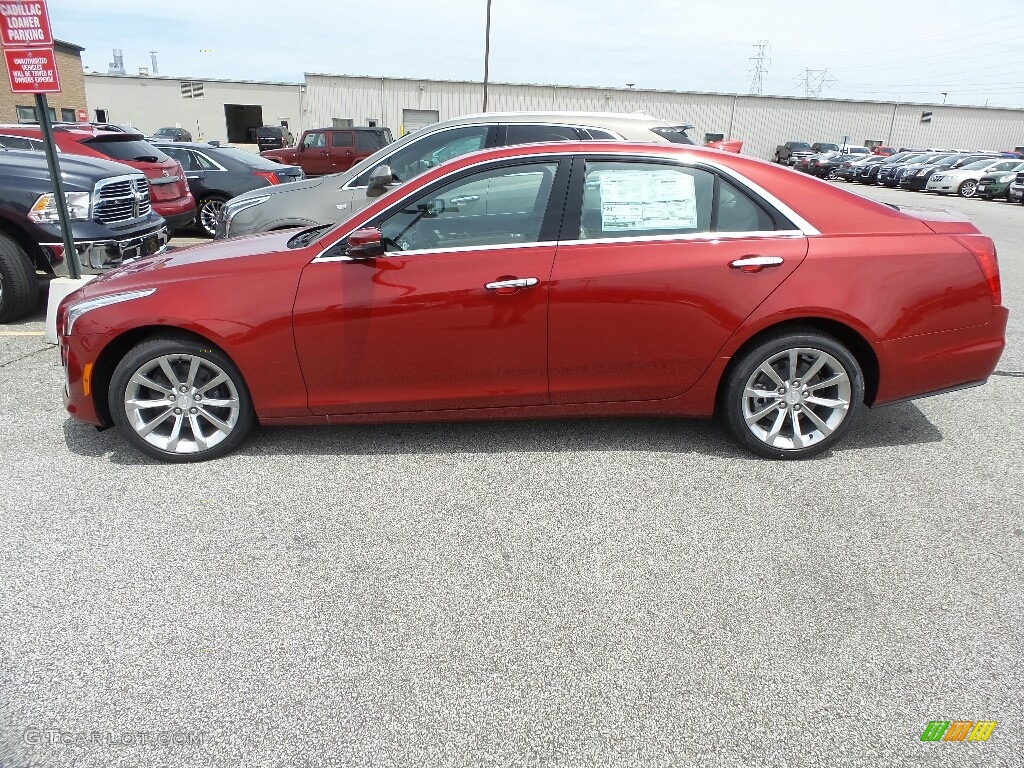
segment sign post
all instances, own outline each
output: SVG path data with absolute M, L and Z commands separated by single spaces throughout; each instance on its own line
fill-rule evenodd
M 53 44 L 53 39 L 45 0 L 31 0 L 24 2 L 0 3 L 0 41 L 2 42 L 12 93 L 35 93 L 36 113 L 42 130 L 44 147 L 51 179 L 61 232 L 65 258 L 70 278 L 81 279 L 81 269 L 73 238 L 59 163 L 55 147 L 46 94 L 61 92 Z

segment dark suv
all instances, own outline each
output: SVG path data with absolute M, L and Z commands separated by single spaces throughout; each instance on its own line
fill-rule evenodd
M 94 274 L 119 266 L 126 259 L 154 254 L 163 249 L 168 239 L 168 229 L 163 218 L 153 211 L 150 204 L 150 187 L 143 173 L 125 165 L 95 158 L 62 154 L 60 164 L 71 221 L 72 236 L 85 274 Z M 11 322 L 31 312 L 36 304 L 39 294 L 37 281 L 40 273 L 67 277 L 68 271 L 53 191 L 45 154 L 36 150 L 0 150 L 0 322 Z
M 271 149 L 277 149 L 294 146 L 294 138 L 292 134 L 286 127 L 280 126 L 263 126 L 256 129 L 256 141 L 259 152 Z

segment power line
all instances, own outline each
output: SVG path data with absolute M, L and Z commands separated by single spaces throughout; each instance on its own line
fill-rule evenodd
M 753 75 L 750 87 L 750 94 L 755 95 L 762 95 L 763 91 L 763 78 L 767 71 L 767 67 L 764 62 L 771 63 L 771 59 L 767 55 L 769 44 L 768 40 L 760 40 L 754 45 L 755 53 L 749 60 L 755 63 L 752 71 Z

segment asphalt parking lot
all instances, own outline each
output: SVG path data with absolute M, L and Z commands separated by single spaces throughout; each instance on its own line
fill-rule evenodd
M 358 766 L 411 765 L 1020 766 L 1022 758 L 1024 635 L 1024 472 L 1024 206 L 850 186 L 875 200 L 963 209 L 999 247 L 1004 301 L 1011 309 L 1007 351 L 986 387 L 868 411 L 842 447 L 816 460 L 790 464 L 760 460 L 738 449 L 716 423 L 648 419 L 266 429 L 231 456 L 200 465 L 166 467 L 133 452 L 115 435 L 69 421 L 62 407 L 59 356 L 41 337 L 43 311 L 0 332 L 0 447 L 4 467 L 0 514 L 0 766 Z M 930 720 L 997 720 L 986 743 L 920 742 Z

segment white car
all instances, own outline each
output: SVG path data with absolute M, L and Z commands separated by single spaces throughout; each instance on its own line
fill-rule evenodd
M 956 193 L 963 197 L 974 197 L 977 192 L 977 186 L 982 175 L 1012 171 L 1024 168 L 1024 161 L 1015 159 L 994 158 L 975 161 L 954 170 L 945 170 L 934 173 L 928 180 L 925 190 L 942 194 Z

